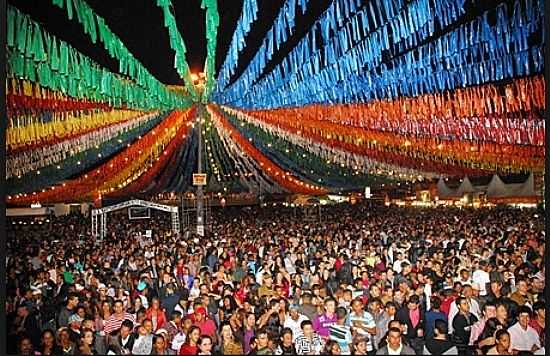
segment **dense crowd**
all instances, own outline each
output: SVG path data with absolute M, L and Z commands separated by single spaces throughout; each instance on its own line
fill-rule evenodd
M 101 242 L 90 237 L 90 218 L 77 215 L 50 218 L 50 222 L 20 224 L 17 219 L 8 219 L 7 258 L 7 319 L 8 352 L 26 355 L 90 355 L 94 354 L 181 355 L 353 354 L 357 355 L 442 354 L 481 355 L 544 354 L 544 332 L 545 328 L 544 229 L 543 215 L 534 210 L 507 209 L 407 208 L 358 205 L 323 206 L 321 221 L 306 221 L 291 208 L 277 207 L 224 208 L 214 211 L 212 226 L 205 237 L 171 235 L 169 214 L 153 213 L 150 220 L 129 220 L 125 211 L 110 215 L 108 237 Z

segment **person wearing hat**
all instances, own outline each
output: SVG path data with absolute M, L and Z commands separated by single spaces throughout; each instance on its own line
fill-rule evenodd
M 217 329 L 215 323 L 211 319 L 207 318 L 207 310 L 202 306 L 198 306 L 194 311 L 194 321 L 193 326 L 197 326 L 200 330 L 202 335 L 207 335 L 213 338 L 213 340 L 216 340 Z
M 82 317 L 76 313 L 72 314 L 69 318 L 69 328 L 70 338 L 73 343 L 78 344 L 81 338 L 80 329 L 83 319 Z

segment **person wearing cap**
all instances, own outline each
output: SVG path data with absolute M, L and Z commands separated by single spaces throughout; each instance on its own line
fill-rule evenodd
M 76 344 L 78 344 L 80 340 L 81 336 L 80 329 L 83 318 L 79 315 L 76 313 L 72 315 L 71 315 L 69 319 L 69 329 L 71 341 Z
M 199 327 L 201 335 L 206 335 L 211 336 L 213 340 L 217 340 L 217 330 L 216 325 L 211 319 L 207 318 L 207 310 L 202 306 L 198 306 L 194 311 L 194 321 L 193 326 Z
M 299 312 L 299 305 L 295 304 L 291 304 L 289 307 L 289 314 L 285 318 L 284 322 L 283 327 L 292 330 L 292 342 L 294 342 L 297 337 L 301 332 L 301 323 L 305 320 L 309 320 L 309 318 Z

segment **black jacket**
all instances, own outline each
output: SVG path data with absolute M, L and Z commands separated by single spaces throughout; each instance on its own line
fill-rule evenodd
M 413 327 L 409 314 L 409 309 L 405 306 L 398 310 L 397 315 L 396 313 L 395 319 L 400 321 L 402 323 L 407 325 L 407 332 L 403 335 L 409 340 L 413 339 L 418 338 L 418 330 L 421 329 L 425 332 L 426 331 L 425 324 L 425 313 L 423 308 L 419 307 L 420 314 L 420 318 L 418 323 L 416 327 Z

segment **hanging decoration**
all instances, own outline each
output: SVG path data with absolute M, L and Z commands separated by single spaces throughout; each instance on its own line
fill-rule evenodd
M 280 46 L 288 40 L 288 36 L 292 34 L 295 24 L 296 8 L 298 4 L 298 0 L 287 0 L 283 5 L 271 28 L 268 32 L 256 54 L 239 78 L 230 86 L 221 93 L 216 93 L 212 96 L 213 101 L 224 103 L 223 97 L 230 97 L 238 93 L 242 93 L 249 89 L 260 76 L 270 60 L 271 60 L 276 50 L 279 50 Z M 304 1 L 302 9 L 306 7 L 307 1 Z
M 260 164 L 264 172 L 280 185 L 291 192 L 307 194 L 322 194 L 326 192 L 326 190 L 313 184 L 308 184 L 296 179 L 288 172 L 284 171 L 268 159 L 237 131 L 216 109 L 209 105 L 207 108 L 209 113 L 215 120 L 219 121 L 224 128 L 229 131 L 231 137 L 246 154 Z
M 218 29 L 220 21 L 217 4 L 217 0 L 202 0 L 201 6 L 202 10 L 206 8 L 206 27 L 207 49 L 207 54 L 204 72 L 206 76 L 206 82 L 203 97 L 204 98 L 203 102 L 206 103 L 215 85 L 215 66 L 216 50 Z
M 125 187 L 147 170 L 152 162 L 163 153 L 163 149 L 175 136 L 179 128 L 185 125 L 189 125 L 195 111 L 194 107 L 184 112 L 176 111 L 172 113 L 156 127 L 119 154 L 95 169 L 77 178 L 38 192 L 18 194 L 8 197 L 8 202 L 15 205 L 28 204 L 32 202 L 50 203 L 57 202 L 65 202 L 95 199 L 106 194 Z
M 148 109 L 187 107 L 191 104 L 189 100 L 162 86 L 150 86 L 150 91 L 118 75 L 112 73 L 101 67 L 65 42 L 57 39 L 42 29 L 40 25 L 12 6 L 8 4 L 8 14 L 7 53 L 7 78 L 15 78 L 28 80 L 54 91 L 59 91 L 74 98 L 105 102 L 114 107 L 120 107 L 125 106 L 129 108 Z
M 148 118 L 143 122 L 132 122 L 115 136 L 108 133 L 103 137 L 100 132 L 91 133 L 98 139 L 89 141 L 85 139 L 76 141 L 65 142 L 33 151 L 23 153 L 14 157 L 8 156 L 6 161 L 7 175 L 6 189 L 9 194 L 26 193 L 50 187 L 72 176 L 81 175 L 105 159 L 110 159 L 129 145 L 140 136 L 144 135 L 161 121 L 166 115 L 159 115 Z M 140 125 L 134 127 L 134 123 Z
M 178 95 L 175 93 L 170 93 L 166 86 L 160 82 L 153 76 L 149 72 L 130 52 L 118 36 L 113 33 L 107 25 L 102 17 L 98 16 L 85 0 L 52 0 L 53 4 L 67 11 L 67 16 L 71 21 L 73 18 L 73 13 L 76 14 L 76 19 L 83 27 L 85 33 L 89 35 L 91 40 L 94 44 L 99 40 L 112 58 L 118 59 L 119 65 L 119 73 L 126 75 L 134 80 L 137 84 L 148 92 L 153 95 L 160 93 L 172 95 Z
M 433 40 L 382 61 L 382 53 L 389 49 L 389 33 L 374 32 L 353 46 L 348 42 L 353 36 L 349 27 L 345 27 L 349 33 L 336 42 L 337 51 L 331 50 L 326 53 L 316 52 L 313 61 L 303 67 L 301 78 L 294 77 L 283 86 L 278 76 L 271 84 L 273 91 L 260 87 L 257 95 L 242 96 L 249 90 L 234 91 L 227 94 L 224 103 L 235 107 L 252 108 L 270 108 L 301 105 L 312 103 L 339 103 L 362 102 L 385 98 L 396 98 L 400 96 L 413 96 L 440 91 L 542 73 L 543 65 L 543 41 L 527 46 L 528 39 L 534 34 L 543 39 L 542 14 L 536 11 L 541 0 L 516 0 L 520 2 L 525 2 L 525 6 L 516 7 L 510 15 L 504 2 Z M 489 21 L 489 15 L 499 18 L 493 26 Z M 326 65 L 320 70 L 321 62 Z
M 165 115 L 160 115 L 153 113 L 103 127 L 93 131 L 58 140 L 51 141 L 46 144 L 17 152 L 10 152 L 6 160 L 7 178 L 16 176 L 18 177 L 37 170 L 48 165 L 53 165 L 66 160 L 72 156 L 84 151 L 97 147 L 110 140 L 126 132 L 133 131 L 138 128 L 144 129 L 162 120 Z
M 170 47 L 176 52 L 174 66 L 180 76 L 184 81 L 188 93 L 196 102 L 197 98 L 197 93 L 195 89 L 188 64 L 186 60 L 186 47 L 183 39 L 181 36 L 177 27 L 175 18 L 171 10 L 172 5 L 171 0 L 156 0 L 157 5 L 162 9 L 164 18 L 164 26 L 168 29 L 170 40 Z
M 222 91 L 228 84 L 230 80 L 230 76 L 235 74 L 235 71 L 237 67 L 239 53 L 244 49 L 246 43 L 245 39 L 251 28 L 252 23 L 257 20 L 258 7 L 257 0 L 244 0 L 242 11 L 237 23 L 226 57 L 218 74 L 215 91 L 218 92 Z M 305 9 L 305 2 L 308 0 L 302 0 Z

